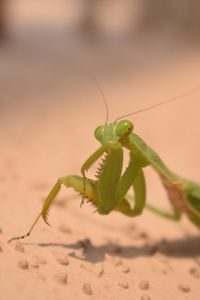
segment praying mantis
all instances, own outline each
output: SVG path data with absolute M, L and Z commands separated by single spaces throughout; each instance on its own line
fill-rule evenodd
M 8 242 L 15 240 L 22 239 L 30 235 L 33 229 L 41 217 L 49 226 L 48 219 L 49 210 L 55 200 L 58 193 L 62 186 L 72 188 L 82 196 L 82 205 L 85 199 L 95 207 L 97 212 L 102 215 L 106 215 L 113 211 L 116 211 L 130 217 L 135 217 L 141 214 L 145 208 L 163 217 L 173 220 L 179 220 L 183 214 L 187 215 L 191 222 L 200 229 L 200 185 L 175 174 L 166 166 L 157 153 L 142 140 L 134 131 L 134 126 L 131 121 L 124 118 L 165 104 L 197 91 L 199 87 L 183 94 L 121 117 L 112 123 L 108 123 L 108 110 L 105 124 L 97 127 L 94 133 L 95 137 L 101 144 L 99 148 L 91 155 L 86 159 L 81 168 L 81 176 L 75 175 L 64 176 L 59 178 L 53 187 L 45 200 L 41 211 L 28 232 L 24 235 L 11 238 Z M 146 203 L 146 187 L 145 183 L 144 170 L 147 166 L 151 166 L 158 174 L 167 193 L 172 209 L 171 213 L 165 211 Z M 97 169 L 95 179 L 88 178 L 86 174 L 93 164 L 101 158 L 103 158 Z M 127 167 L 123 173 L 123 155 L 126 148 L 129 152 L 129 162 Z M 134 192 L 134 198 L 127 195 L 131 188 Z M 99 85 L 98 87 L 106 104 L 105 98 Z

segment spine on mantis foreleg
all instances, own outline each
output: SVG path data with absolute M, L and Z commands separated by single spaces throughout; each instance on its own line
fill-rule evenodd
M 48 217 L 50 209 L 52 206 L 61 187 L 62 180 L 60 177 L 57 182 L 52 189 L 49 194 L 44 203 L 41 214 L 45 222 L 49 225 L 51 225 L 48 222 Z

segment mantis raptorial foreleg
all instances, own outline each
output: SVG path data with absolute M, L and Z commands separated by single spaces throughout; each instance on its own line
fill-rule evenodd
M 88 199 L 93 199 L 94 204 L 96 199 L 97 199 L 94 187 L 91 181 L 87 179 L 83 179 L 82 177 L 78 176 L 67 176 L 65 177 L 60 177 L 57 181 L 55 185 L 53 187 L 45 200 L 41 211 L 32 225 L 28 232 L 24 235 L 17 237 L 13 237 L 7 242 L 12 242 L 10 241 L 15 240 L 22 239 L 30 235 L 35 226 L 38 222 L 41 216 L 45 222 L 49 225 L 48 220 L 47 222 L 48 217 L 48 213 L 50 208 L 54 202 L 59 191 L 62 185 L 73 188 L 78 192 L 82 194 L 83 190 L 84 183 L 85 181 L 85 195 L 86 195 Z
M 126 198 L 124 198 L 116 208 L 116 210 L 128 216 L 132 217 L 141 214 L 145 206 L 146 195 L 146 191 L 145 184 L 144 175 L 142 169 L 140 169 L 134 181 L 133 183 L 132 181 L 132 186 L 134 190 L 134 197 L 133 199 L 133 196 L 126 196 Z M 134 199 L 134 206 L 132 207 L 130 203 L 131 201 L 132 203 Z
M 85 182 L 86 178 L 86 173 L 95 162 L 96 161 L 103 155 L 107 148 L 107 145 L 103 145 L 94 152 L 84 163 L 81 168 L 81 173 L 84 179 L 83 184 L 82 199 L 80 207 L 81 206 L 84 204 L 85 194 L 86 186 Z
M 129 164 L 123 175 L 121 177 L 122 165 L 122 150 L 119 143 L 113 143 L 98 149 L 86 162 L 81 169 L 85 177 L 73 176 L 60 177 L 51 190 L 45 201 L 41 211 L 28 232 L 28 233 L 22 236 L 12 238 L 10 241 L 18 239 L 22 239 L 30 235 L 41 216 L 49 226 L 47 219 L 49 210 L 53 203 L 62 185 L 73 188 L 91 202 L 97 209 L 100 214 L 107 214 L 114 209 L 130 216 L 136 215 L 141 213 L 145 204 L 145 191 L 144 178 L 140 161 L 133 161 L 133 157 L 131 154 Z M 85 176 L 85 171 L 106 151 L 107 154 L 106 161 L 101 169 L 100 168 L 98 176 L 102 175 L 100 179 L 95 181 L 87 179 Z M 135 206 L 133 210 L 128 203 L 124 198 L 131 186 L 133 186 L 135 193 Z M 115 176 L 106 175 L 113 171 Z M 111 169 L 114 164 L 115 169 Z M 108 200 L 112 198 L 112 202 Z M 118 164 L 115 163 L 117 159 Z

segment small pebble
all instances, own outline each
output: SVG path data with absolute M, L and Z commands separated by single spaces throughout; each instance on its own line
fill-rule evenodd
M 28 262 L 27 261 L 23 259 L 23 260 L 18 261 L 18 264 L 17 264 L 19 268 L 24 269 L 28 269 Z
M 149 235 L 145 232 L 141 231 L 143 232 L 140 232 L 138 236 L 140 237 L 138 238 L 144 239 L 148 239 L 149 237 Z
M 43 257 L 35 256 L 33 258 L 40 266 L 40 264 L 44 265 L 47 264 L 46 258 L 45 260 Z
M 89 238 L 85 238 L 87 239 L 81 240 L 78 242 L 80 246 L 83 250 L 85 253 L 91 245 L 91 242 Z
M 122 266 L 122 272 L 125 273 L 129 273 L 130 272 L 130 268 L 127 266 Z
M 143 290 L 148 290 L 149 288 L 149 281 L 147 280 L 142 280 L 139 284 L 139 288 Z
M 113 258 L 111 255 L 106 253 L 105 256 L 105 260 L 111 262 Z
M 166 246 L 168 244 L 168 240 L 164 238 L 163 238 L 160 243 L 161 243 L 162 246 Z
M 105 259 L 110 262 L 114 264 L 116 266 L 121 266 L 123 263 L 122 259 L 119 257 L 113 256 L 109 254 L 105 254 Z
M 126 289 L 128 289 L 129 288 L 129 284 L 126 282 L 121 282 L 118 284 L 121 288 Z
M 195 278 L 200 278 L 200 272 L 197 268 L 193 267 L 191 269 L 190 267 L 189 273 Z
M 21 252 L 22 254 L 25 250 L 23 245 L 19 242 L 18 241 L 15 245 L 15 250 Z
M 68 265 L 69 264 L 69 260 L 68 256 L 60 253 L 55 255 L 56 257 L 56 259 L 58 262 L 59 263 L 62 265 Z
M 123 264 L 122 259 L 118 257 L 114 257 L 113 260 L 115 266 L 121 266 Z
M 113 250 L 114 255 L 115 254 L 119 254 L 122 253 L 122 248 L 119 246 L 115 246 Z
M 199 266 L 200 264 L 200 256 L 196 258 L 195 257 L 195 261 Z
M 158 251 L 158 247 L 156 245 L 152 245 L 146 244 L 149 248 L 148 250 L 148 254 L 151 255 L 155 255 Z
M 178 285 L 178 289 L 183 292 L 187 293 L 190 292 L 190 288 L 187 284 L 183 283 L 181 283 Z
M 138 229 L 136 225 L 134 224 L 132 224 L 128 226 L 125 230 L 126 235 L 128 235 L 130 237 L 134 237 L 135 231 L 137 234 L 138 230 Z
M 30 267 L 37 268 L 39 268 L 39 264 L 37 260 L 38 259 L 32 258 L 31 258 L 29 262 Z
M 165 256 L 162 254 L 158 252 L 155 254 L 155 258 L 159 260 L 161 262 L 165 264 L 168 264 L 169 263 L 169 259 Z
M 135 240 L 141 240 L 139 239 L 147 240 L 149 237 L 148 233 L 147 233 L 144 231 L 140 231 L 136 229 L 132 230 L 129 229 L 129 233 L 128 234 L 130 237 L 131 238 Z
M 43 275 L 39 274 L 38 277 L 38 279 L 43 280 L 41 281 L 46 281 L 46 277 Z
M 63 272 L 59 273 L 54 274 L 54 275 L 53 277 L 55 281 L 61 284 L 66 285 L 68 280 L 68 277 L 66 272 Z
M 90 284 L 89 283 L 85 283 L 83 286 L 83 292 L 88 295 L 92 295 L 92 289 Z
M 95 266 L 95 274 L 97 277 L 101 277 L 103 275 L 104 271 L 104 265 L 101 263 L 97 263 Z
M 141 300 L 151 300 L 150 296 L 146 295 L 142 295 L 141 298 Z

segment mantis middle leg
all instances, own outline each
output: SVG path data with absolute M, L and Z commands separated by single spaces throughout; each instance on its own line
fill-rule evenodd
M 181 216 L 181 212 L 180 209 L 172 205 L 171 204 L 172 208 L 172 211 L 173 209 L 172 213 L 167 212 L 161 209 L 149 204 L 146 204 L 146 208 L 150 211 L 162 217 L 172 220 L 176 221 L 180 220 Z

